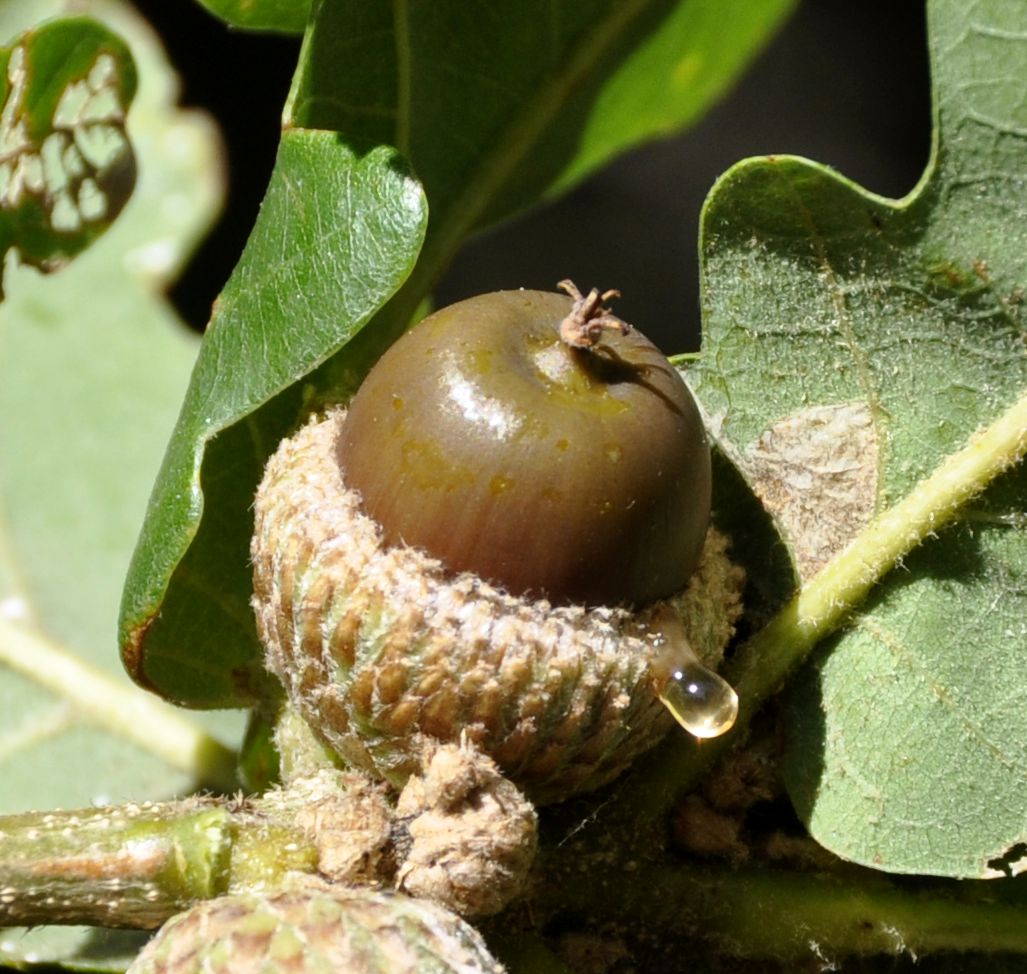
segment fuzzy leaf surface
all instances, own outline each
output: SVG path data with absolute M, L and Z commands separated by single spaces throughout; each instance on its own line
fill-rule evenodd
M 116 619 L 120 590 L 162 451 L 175 420 L 198 346 L 161 295 L 219 208 L 222 195 L 218 136 L 206 118 L 176 109 L 177 81 L 151 31 L 125 4 L 103 0 L 19 0 L 0 6 L 0 30 L 7 36 L 69 9 L 96 17 L 128 42 L 140 71 L 139 89 L 128 120 L 128 132 L 141 163 L 134 194 L 108 232 L 59 273 L 46 277 L 9 259 L 0 316 L 0 624 L 17 626 L 68 659 L 84 664 L 150 708 L 156 700 L 131 685 L 117 658 Z M 69 695 L 46 687 L 53 674 L 32 659 L 20 659 L 15 669 L 0 663 L 0 813 L 164 797 L 192 790 L 197 778 L 123 735 L 115 711 L 106 722 L 87 716 Z M 51 963 L 74 969 L 123 970 L 140 943 L 139 935 L 53 927 L 0 930 L 0 966 Z M 236 743 L 241 732 L 237 714 L 203 716 L 223 740 Z
M 744 161 L 721 178 L 705 204 L 702 229 L 705 347 L 694 380 L 719 437 L 773 513 L 801 574 L 808 579 L 874 515 L 904 497 L 944 459 L 1021 398 L 1027 386 L 1023 304 L 1027 279 L 1027 110 L 1021 81 L 1027 72 L 1027 34 L 1018 0 L 931 0 L 929 18 L 936 124 L 934 153 L 926 176 L 905 200 L 879 199 L 824 167 L 796 158 L 770 157 Z M 1017 467 L 965 508 L 960 523 L 926 542 L 878 587 L 844 632 L 823 648 L 788 697 L 786 775 L 791 798 L 816 839 L 844 858 L 890 871 L 984 878 L 1019 871 L 1027 825 L 1027 713 L 1023 653 L 1027 608 L 1027 537 L 1023 529 L 1027 483 Z
M 21 33 L 0 50 L 0 257 L 13 247 L 24 262 L 48 271 L 62 266 L 108 227 L 130 196 L 135 178 L 135 157 L 125 130 L 125 118 L 137 86 L 135 65 L 124 41 L 98 21 L 84 17 L 66 17 Z

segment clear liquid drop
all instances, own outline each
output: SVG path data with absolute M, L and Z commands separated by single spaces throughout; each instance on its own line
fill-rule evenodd
M 734 725 L 738 712 L 738 698 L 734 689 L 721 677 L 697 661 L 688 661 L 669 672 L 669 678 L 659 693 L 659 698 L 682 727 L 695 737 L 704 739 L 716 737 L 726 732 Z

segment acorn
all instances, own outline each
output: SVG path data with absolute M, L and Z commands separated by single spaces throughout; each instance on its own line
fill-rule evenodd
M 294 974 L 416 974 L 427 970 L 443 974 L 503 974 L 504 968 L 492 957 L 478 933 L 456 915 L 438 905 L 400 895 L 360 889 L 325 888 L 314 886 L 283 890 L 265 894 L 239 893 L 203 902 L 171 918 L 139 954 L 126 974 L 261 974 L 268 971 L 288 971 Z
M 654 345 L 605 307 L 616 291 L 582 293 L 563 281 L 564 294 L 522 290 L 495 292 L 466 300 L 431 314 L 399 340 L 372 369 L 347 409 L 332 409 L 283 443 L 269 462 L 255 502 L 254 605 L 268 664 L 313 730 L 343 759 L 400 787 L 418 769 L 426 741 L 469 742 L 488 754 L 536 803 L 562 799 L 608 781 L 664 735 L 675 718 L 697 736 L 712 736 L 730 727 L 738 707 L 734 692 L 714 672 L 740 610 L 741 572 L 728 560 L 726 538 L 710 527 L 710 450 L 698 408 L 679 374 Z
M 337 441 L 337 454 L 347 485 L 360 493 L 362 510 L 380 526 L 385 545 L 416 545 L 439 559 L 451 573 L 469 571 L 514 595 L 548 599 L 552 604 L 645 605 L 681 590 L 697 564 L 709 521 L 711 485 L 710 452 L 698 407 L 677 372 L 651 342 L 601 307 L 615 292 L 582 298 L 577 292 L 571 315 L 565 295 L 533 291 L 508 291 L 471 298 L 431 315 L 385 355 L 354 397 Z

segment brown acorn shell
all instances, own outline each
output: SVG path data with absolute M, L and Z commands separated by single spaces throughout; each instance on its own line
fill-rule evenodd
M 469 741 L 484 750 L 535 803 L 559 800 L 604 784 L 661 739 L 674 722 L 655 694 L 657 650 L 648 623 L 668 608 L 680 617 L 694 650 L 709 666 L 718 663 L 740 609 L 741 572 L 727 559 L 725 538 L 711 528 L 698 569 L 682 593 L 637 611 L 614 607 L 551 606 L 546 600 L 513 597 L 467 572 L 450 576 L 439 562 L 417 548 L 383 545 L 378 526 L 361 512 L 359 495 L 346 487 L 334 445 L 345 411 L 337 408 L 284 441 L 268 464 L 255 501 L 254 609 L 269 668 L 278 676 L 297 710 L 343 759 L 400 787 L 418 769 L 426 738 L 447 742 Z

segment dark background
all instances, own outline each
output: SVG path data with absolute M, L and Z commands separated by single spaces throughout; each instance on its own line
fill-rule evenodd
M 482 291 L 523 286 L 550 289 L 565 276 L 582 286 L 619 287 L 623 293 L 616 310 L 670 352 L 694 349 L 698 341 L 697 225 L 702 201 L 717 176 L 743 157 L 768 153 L 796 153 L 827 164 L 873 191 L 894 198 L 910 191 L 927 163 L 930 140 L 930 109 L 924 6 L 920 0 L 803 0 L 790 22 L 771 42 L 732 91 L 698 125 L 679 137 L 646 146 L 621 158 L 556 203 L 534 211 L 468 243 L 439 287 L 439 305 Z M 138 4 L 162 36 L 183 81 L 183 104 L 206 108 L 217 118 L 227 142 L 230 190 L 226 212 L 171 295 L 184 317 L 198 329 L 206 323 L 211 304 L 230 273 L 250 231 L 273 164 L 280 118 L 298 48 L 297 40 L 230 30 L 190 0 L 142 0 Z

